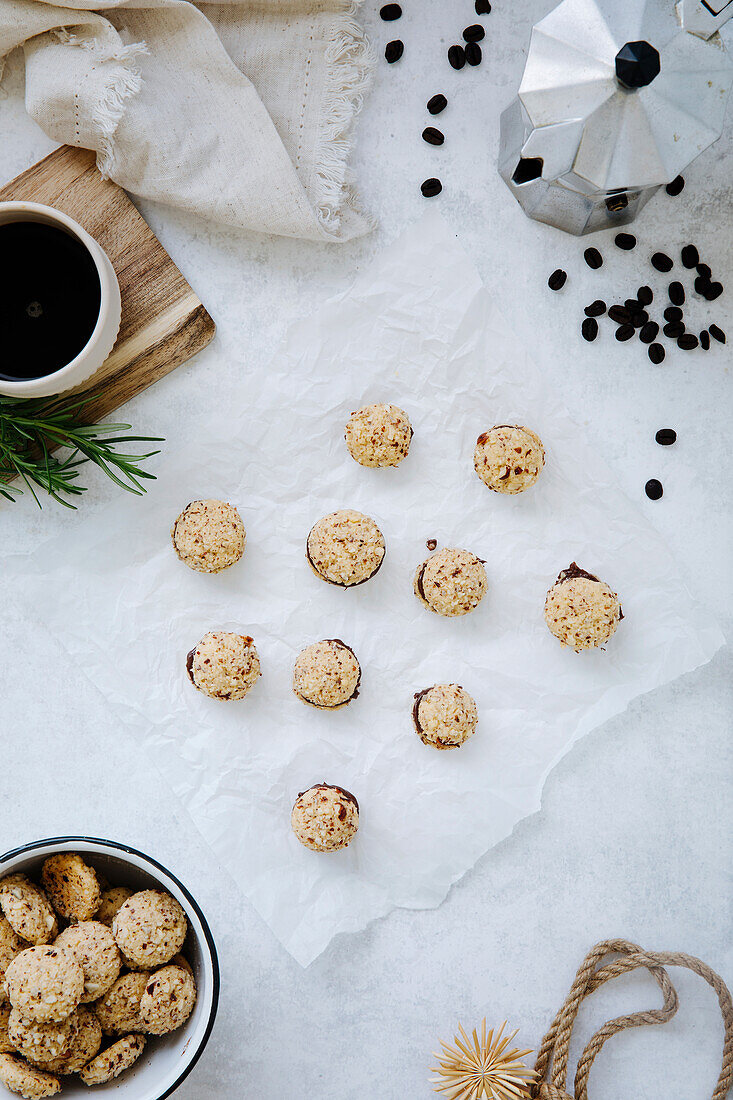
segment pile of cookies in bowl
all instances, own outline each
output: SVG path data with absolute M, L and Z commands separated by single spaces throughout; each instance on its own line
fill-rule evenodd
M 181 903 L 165 889 L 143 888 L 109 881 L 77 851 L 58 851 L 25 869 L 4 875 L 0 865 L 0 1082 L 13 1093 L 31 1099 L 53 1096 L 70 1085 L 73 1096 L 81 1086 L 102 1086 L 128 1075 L 147 1049 L 148 1063 L 155 1063 L 155 1042 L 184 1028 L 195 1009 L 198 993 L 193 969 L 185 954 L 190 942 L 188 917 Z M 137 1097 L 167 1095 L 167 1091 L 146 1085 L 129 1092 Z

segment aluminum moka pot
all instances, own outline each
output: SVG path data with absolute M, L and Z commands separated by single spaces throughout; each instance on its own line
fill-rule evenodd
M 625 0 L 565 0 L 533 28 L 528 56 L 517 98 L 501 115 L 499 172 L 528 216 L 578 235 L 630 222 L 659 187 L 675 179 L 689 163 L 720 136 L 733 76 L 733 64 L 717 31 L 733 14 L 733 0 Z

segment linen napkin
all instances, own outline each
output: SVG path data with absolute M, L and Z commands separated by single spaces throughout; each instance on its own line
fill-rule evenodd
M 51 138 L 61 143 L 95 149 L 101 172 L 137 196 L 159 200 L 246 229 L 317 240 L 345 240 L 367 232 L 371 223 L 360 213 L 348 166 L 352 126 L 373 69 L 372 51 L 355 16 L 359 0 L 245 0 L 196 6 L 183 0 L 58 0 L 0 0 L 0 62 L 14 47 L 24 48 L 26 64 L 26 105 L 31 116 Z

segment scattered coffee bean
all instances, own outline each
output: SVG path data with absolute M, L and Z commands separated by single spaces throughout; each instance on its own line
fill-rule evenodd
M 627 233 L 618 233 L 614 240 L 617 247 L 623 250 L 631 250 L 636 246 L 637 240 L 633 234 Z
M 685 301 L 685 289 L 681 282 L 675 281 L 669 284 L 668 293 L 670 301 L 676 306 L 681 306 Z
M 597 317 L 603 315 L 606 311 L 606 303 L 599 299 L 585 307 L 584 311 L 587 317 Z
M 656 431 L 655 439 L 658 444 L 664 446 L 669 446 L 674 444 L 677 438 L 677 434 L 675 430 L 670 428 L 663 428 Z
M 648 350 L 648 355 L 650 359 L 655 365 L 659 365 L 664 359 L 666 354 L 664 346 L 661 344 L 654 342 L 649 345 Z
M 653 321 L 650 321 L 643 325 L 639 333 L 639 337 L 642 342 L 646 344 L 652 343 L 657 337 L 659 330 L 659 324 Z
M 648 498 L 655 501 L 659 499 L 663 496 L 663 488 L 661 483 L 656 479 L 649 479 L 645 486 L 645 492 Z
M 478 15 L 488 14 L 492 11 L 490 0 L 475 0 L 475 10 Z
M 557 269 L 548 277 L 548 285 L 551 290 L 556 291 L 560 290 L 564 286 L 567 279 L 567 273 L 562 269 Z
M 629 298 L 624 301 L 624 306 L 632 313 L 637 311 L 642 308 L 642 304 L 638 300 L 634 298 Z
M 676 339 L 682 336 L 685 331 L 685 324 L 681 321 L 673 321 L 675 322 L 670 322 L 663 327 L 663 331 L 664 335 L 670 338 Z
M 426 127 L 422 133 L 422 137 L 425 142 L 434 146 L 442 146 L 445 140 L 444 134 L 436 128 L 432 127 Z
M 608 315 L 611 319 L 619 324 L 628 324 L 631 319 L 631 312 L 625 306 L 617 305 L 612 305 L 608 311 Z
M 644 285 L 639 288 L 637 295 L 637 300 L 644 306 L 651 304 L 654 297 L 653 292 L 649 286 Z
M 424 181 L 421 186 L 421 191 L 424 197 L 430 198 L 439 195 L 442 190 L 442 184 L 440 180 L 436 178 L 429 178 Z
M 442 112 L 446 107 L 448 102 L 445 96 L 439 93 L 431 97 L 427 104 L 427 110 L 432 115 L 436 115 Z
M 691 333 L 684 333 L 677 340 L 678 347 L 683 350 L 688 351 L 696 349 L 699 345 L 698 337 Z
M 599 329 L 598 323 L 595 317 L 589 316 L 583 320 L 581 327 L 581 332 L 584 339 L 590 342 L 594 341 L 598 335 Z
M 385 57 L 388 63 L 392 64 L 398 61 L 403 56 L 404 50 L 404 43 L 400 40 L 395 40 L 388 42 L 385 48 Z
M 402 7 L 397 3 L 388 3 L 380 8 L 380 15 L 383 21 L 393 21 L 399 19 L 402 15 Z
M 710 334 L 708 330 L 702 330 L 699 335 L 700 344 L 704 351 L 708 351 L 710 347 L 711 343 Z
M 483 26 L 479 24 L 474 24 L 464 29 L 463 34 L 464 41 L 468 43 L 473 42 L 479 42 L 483 40 L 485 36 L 485 30 Z
M 704 263 L 699 263 L 695 265 L 696 269 L 698 275 L 708 279 L 710 279 L 712 274 L 710 266 Z
M 467 63 L 472 66 L 478 66 L 482 60 L 482 51 L 480 45 L 475 42 L 469 42 L 465 48 L 465 58 Z
M 707 301 L 712 301 L 717 299 L 723 292 L 723 285 L 718 282 L 711 282 L 704 294 Z
M 634 336 L 635 330 L 632 324 L 623 324 L 618 327 L 615 334 L 615 338 L 619 341 L 623 342 L 629 340 Z
M 594 247 L 589 247 L 584 252 L 584 257 L 585 261 L 590 268 L 596 270 L 602 266 L 603 262 L 603 258 L 599 250 Z
M 685 245 L 681 251 L 681 260 L 684 267 L 690 269 L 694 268 L 699 262 L 699 253 L 697 248 L 693 245 Z
M 712 283 L 709 277 L 704 275 L 699 275 L 694 281 L 694 288 L 696 292 L 702 296 L 706 295 L 712 285 Z
M 676 196 L 680 194 L 684 188 L 685 184 L 685 181 L 682 175 L 678 175 L 673 181 L 666 185 L 666 193 L 671 196 Z
M 683 312 L 678 306 L 670 306 L 664 309 L 664 317 L 666 321 L 671 322 L 681 321 L 683 318 Z
M 665 273 L 671 270 L 673 266 L 673 262 L 669 256 L 661 252 L 655 252 L 651 258 L 652 266 L 659 271 Z
M 461 45 L 456 44 L 451 46 L 448 51 L 448 58 L 449 62 L 454 69 L 459 70 L 463 68 L 466 62 L 466 55 L 464 49 Z
M 709 325 L 709 334 L 717 341 L 724 344 L 726 343 L 726 334 L 720 327 L 713 323 Z
M 649 320 L 649 313 L 645 310 L 640 309 L 631 312 L 631 318 L 630 322 L 634 328 L 642 328 Z

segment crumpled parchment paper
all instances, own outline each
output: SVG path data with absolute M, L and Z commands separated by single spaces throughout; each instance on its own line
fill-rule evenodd
M 147 499 L 117 500 L 60 546 L 50 541 L 23 563 L 18 592 L 97 683 L 132 734 L 147 748 L 208 842 L 290 953 L 305 966 L 340 932 L 354 932 L 395 907 L 433 907 L 478 858 L 539 807 L 544 778 L 576 739 L 625 708 L 632 698 L 708 661 L 724 639 L 714 620 L 693 598 L 661 537 L 614 484 L 613 475 L 563 409 L 556 385 L 533 365 L 524 346 L 498 326 L 488 292 L 443 219 L 431 213 L 382 255 L 349 292 L 293 326 L 267 372 L 244 377 L 224 420 L 178 451 L 170 450 Z M 545 593 L 559 571 L 573 560 L 610 583 L 620 595 L 625 618 L 606 650 L 577 654 L 561 647 L 542 621 Z M 345 506 L 373 515 L 386 537 L 386 560 L 374 580 L 349 592 L 315 578 L 304 557 L 306 535 L 317 518 Z M 221 497 L 237 504 L 249 534 L 244 562 L 217 577 L 194 574 L 175 558 L 168 532 L 176 516 L 192 498 Z M 432 537 L 442 546 L 468 547 L 486 560 L 490 589 L 476 613 L 444 620 L 422 608 L 412 593 L 412 576 Z M 212 627 L 253 634 L 264 675 L 244 702 L 219 703 L 195 691 L 185 672 L 186 653 Z M 504 421 L 528 424 L 543 437 L 548 461 L 539 483 L 524 495 L 503 497 L 489 492 L 474 474 L 471 455 L 479 432 Z M 353 647 L 364 670 L 360 697 L 333 714 L 306 707 L 291 692 L 292 665 L 301 647 L 325 637 L 341 637 Z M 322 779 L 351 789 L 361 803 L 361 830 L 349 850 L 323 856 L 304 849 L 290 831 L 290 810 L 297 793 Z M 416 431 L 409 457 L 396 469 L 364 469 L 350 459 L 342 437 L 349 412 L 373 401 L 395 402 L 407 410 Z M 478 700 L 479 732 L 459 751 L 439 752 L 423 746 L 410 725 L 413 693 L 436 682 L 459 682 Z

